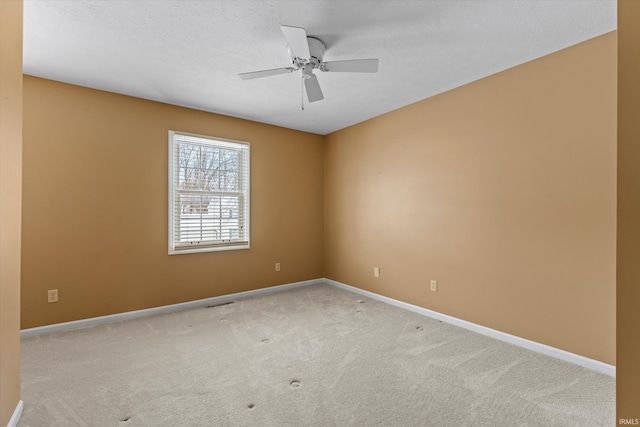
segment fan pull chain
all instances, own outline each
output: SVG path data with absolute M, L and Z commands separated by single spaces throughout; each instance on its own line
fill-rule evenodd
M 304 111 L 304 77 L 302 77 L 301 80 L 301 110 Z

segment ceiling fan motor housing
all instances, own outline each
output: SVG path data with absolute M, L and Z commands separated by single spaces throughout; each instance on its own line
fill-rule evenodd
M 288 52 L 292 60 L 293 64 L 300 68 L 304 68 L 305 63 L 309 63 L 313 64 L 313 68 L 318 68 L 322 62 L 323 57 L 326 49 L 324 43 L 320 40 L 314 37 L 307 37 L 307 40 L 311 57 L 309 58 L 299 58 L 294 55 L 289 46 Z

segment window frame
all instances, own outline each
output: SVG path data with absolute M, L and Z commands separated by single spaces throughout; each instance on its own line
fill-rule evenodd
M 170 130 L 168 138 L 168 255 L 250 249 L 250 142 L 233 140 L 197 134 Z M 176 240 L 175 227 L 178 223 L 174 215 L 178 212 L 176 197 L 179 192 L 184 194 L 189 193 L 209 194 L 215 197 L 224 197 L 224 193 L 228 193 L 238 197 L 238 214 L 243 220 L 244 224 L 239 223 L 238 227 L 244 226 L 244 239 L 231 239 L 212 242 L 206 240 L 196 241 L 189 244 L 181 244 Z M 242 165 L 238 178 L 240 182 L 238 184 L 239 190 L 234 192 L 217 191 L 183 190 L 177 189 L 180 168 L 178 164 L 179 160 L 178 147 L 179 143 L 190 143 L 183 141 L 178 141 L 176 137 L 192 138 L 197 141 L 190 144 L 196 145 L 232 149 L 239 151 L 239 161 Z

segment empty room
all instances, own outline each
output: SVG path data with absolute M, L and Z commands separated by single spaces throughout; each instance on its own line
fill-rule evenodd
M 607 426 L 640 424 L 638 295 L 640 228 L 639 125 L 640 6 L 632 1 L 184 1 L 1 1 L 1 149 L 0 426 Z

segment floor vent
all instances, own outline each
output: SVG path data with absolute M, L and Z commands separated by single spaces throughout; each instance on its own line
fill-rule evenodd
M 229 305 L 234 303 L 234 301 L 227 301 L 229 302 L 224 302 L 215 304 L 207 305 L 206 308 L 210 308 L 222 306 Z

